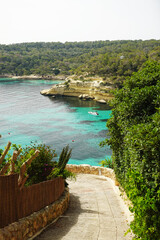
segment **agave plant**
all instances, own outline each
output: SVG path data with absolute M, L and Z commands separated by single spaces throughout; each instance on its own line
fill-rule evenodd
M 63 177 L 64 179 L 69 178 L 74 178 L 75 180 L 75 174 L 71 172 L 66 169 L 65 170 L 66 165 L 68 162 L 71 156 L 72 150 L 73 149 L 69 149 L 69 145 L 65 146 L 67 147 L 64 147 L 60 155 L 57 165 L 52 171 L 48 177 L 48 179 L 51 179 L 57 177 Z

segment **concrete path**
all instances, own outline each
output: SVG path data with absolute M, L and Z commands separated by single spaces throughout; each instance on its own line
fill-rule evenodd
M 125 236 L 124 235 L 128 228 L 129 222 L 131 219 L 128 209 L 121 198 L 117 187 L 115 187 L 112 180 L 106 177 L 86 174 L 78 174 L 76 182 L 74 181 L 68 181 L 70 190 L 70 204 L 68 209 L 66 213 L 58 219 L 58 221 L 52 224 L 43 231 L 40 235 L 35 238 L 35 240 L 101 240 L 131 240 L 132 238 L 130 233 Z

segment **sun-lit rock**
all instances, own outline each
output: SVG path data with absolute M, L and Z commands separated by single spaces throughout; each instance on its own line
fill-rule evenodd
M 92 81 L 88 81 L 72 80 L 68 79 L 64 82 L 60 84 L 54 85 L 53 85 L 51 89 L 42 90 L 40 93 L 43 95 L 47 96 L 51 96 L 55 95 L 79 97 L 80 99 L 87 100 L 91 100 L 95 99 L 97 101 L 101 100 L 101 103 L 105 103 L 113 98 L 113 96 L 110 92 L 111 88 L 112 89 L 114 88 L 110 86 L 101 86 L 101 82 L 103 81 L 96 81 L 98 80 Z

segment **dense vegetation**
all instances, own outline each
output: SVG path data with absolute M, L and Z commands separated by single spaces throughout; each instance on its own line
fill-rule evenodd
M 13 151 L 17 153 L 19 152 L 16 159 L 14 159 L 14 173 L 16 173 L 20 174 L 22 166 L 26 163 L 27 167 L 25 173 L 25 185 L 27 186 L 52 179 L 57 177 L 61 177 L 65 179 L 68 178 L 75 178 L 75 174 L 72 173 L 66 169 L 65 168 L 71 156 L 72 149 L 69 149 L 69 148 L 68 144 L 67 146 L 63 148 L 58 161 L 53 160 L 57 155 L 56 156 L 55 150 L 51 149 L 48 145 L 42 144 L 32 143 L 32 144 L 23 148 L 22 149 L 21 145 L 12 144 L 9 150 L 15 150 Z M 1 163 L 1 158 L 5 150 L 3 151 L 4 150 L 0 148 L 0 175 L 10 175 L 11 173 L 11 163 L 13 158 L 9 151 L 7 152 L 4 159 L 3 159 Z M 38 156 L 31 161 L 32 162 L 28 164 L 28 159 L 30 159 L 34 154 L 35 150 L 39 150 L 39 152 Z M 2 170 L 5 169 L 5 171 Z
M 113 164 L 116 175 L 134 205 L 131 210 L 134 212 L 134 220 L 131 224 L 131 228 L 136 235 L 136 239 L 151 240 L 156 240 L 160 239 L 160 229 L 159 225 L 160 221 L 160 64 L 155 61 L 149 61 L 144 64 L 142 69 L 135 73 L 129 79 L 125 81 L 123 88 L 115 91 L 115 98 L 113 102 L 113 109 L 112 118 L 108 121 L 107 126 L 109 129 L 110 139 L 106 139 L 107 144 L 109 144 L 113 151 Z
M 115 91 L 115 97 L 113 104 L 112 118 L 106 124 L 109 129 L 110 138 L 106 139 L 106 143 L 110 145 L 113 151 L 113 166 L 117 177 L 133 204 L 134 220 L 131 224 L 131 228 L 135 234 L 136 239 L 151 240 L 155 240 L 160 239 L 160 230 L 159 226 L 160 220 L 160 40 L 136 41 L 129 41 L 108 41 L 64 43 L 28 43 L 8 45 L 0 45 L 0 75 L 5 75 L 9 74 L 16 75 L 28 75 L 32 74 L 45 75 L 71 74 L 96 76 L 95 75 L 104 77 L 107 81 L 111 81 L 117 84 L 121 84 L 125 78 L 123 88 Z M 54 169 L 50 175 L 61 174 L 61 170 Z M 50 157 L 49 160 L 46 164 L 50 164 Z
M 46 43 L 43 42 L 39 43 L 26 43 L 7 45 L 0 45 L 0 75 L 10 74 L 15 75 L 28 75 L 33 74 L 42 75 L 55 75 L 62 74 L 67 75 L 71 74 L 84 75 L 99 75 L 112 81 L 119 82 L 123 81 L 125 76 L 131 76 L 132 73 L 138 71 L 143 63 L 149 59 L 158 60 L 160 56 L 160 40 L 146 40 L 148 41 L 137 40 L 133 41 L 129 40 L 124 40 L 122 41 L 106 41 L 84 42 L 70 42 L 62 43 L 58 42 Z

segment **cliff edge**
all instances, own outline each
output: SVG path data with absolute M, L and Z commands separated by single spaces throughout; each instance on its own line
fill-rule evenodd
M 43 90 L 40 92 L 42 95 L 49 96 L 54 96 L 58 95 L 63 96 L 78 97 L 82 99 L 87 100 L 93 99 L 102 103 L 105 103 L 113 98 L 113 94 L 110 91 L 114 89 L 114 85 L 108 82 L 104 81 L 100 78 L 93 78 L 82 80 L 76 80 L 72 77 L 67 77 L 65 81 L 64 82 L 60 84 L 54 85 L 49 89 Z

